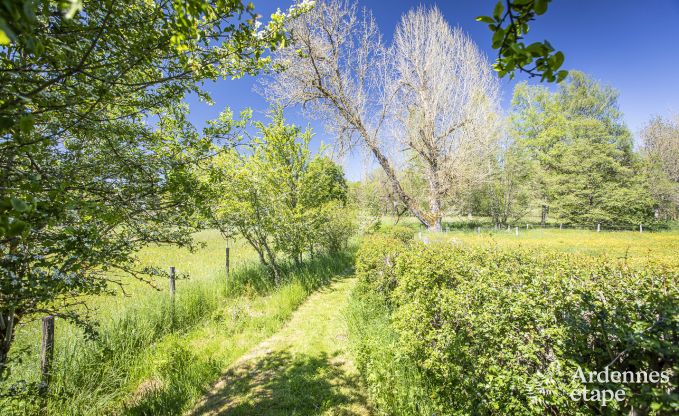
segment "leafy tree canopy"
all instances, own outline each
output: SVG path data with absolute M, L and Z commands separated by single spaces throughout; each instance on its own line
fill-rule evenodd
M 513 134 L 518 143 L 525 148 L 537 163 L 536 175 L 547 205 L 551 205 L 562 220 L 576 224 L 590 224 L 602 223 L 616 225 L 647 223 L 652 222 L 653 204 L 643 180 L 640 161 L 634 152 L 631 134 L 622 121 L 617 104 L 617 92 L 610 87 L 602 86 L 580 72 L 572 71 L 570 76 L 554 94 L 542 86 L 518 85 L 514 93 L 511 120 Z
M 269 64 L 266 51 L 284 44 L 284 19 L 306 11 L 307 3 L 273 15 L 269 23 L 261 27 L 252 6 L 239 0 L 199 1 L 170 1 L 160 0 L 59 2 L 10 0 L 0 3 L 0 28 L 4 36 L 0 50 L 0 280 L 0 371 L 2 375 L 16 324 L 36 314 L 54 313 L 82 321 L 71 307 L 79 302 L 79 295 L 106 292 L 121 273 L 131 273 L 143 280 L 159 271 L 138 268 L 133 253 L 148 243 L 190 244 L 195 182 L 192 166 L 213 154 L 211 133 L 199 134 L 186 119 L 188 109 L 182 102 L 187 93 L 195 93 L 208 102 L 210 98 L 198 85 L 204 80 L 258 72 Z
M 257 252 L 262 264 L 269 268 L 275 280 L 281 279 L 280 252 L 296 263 L 301 263 L 304 254 L 312 254 L 316 251 L 331 251 L 339 249 L 351 233 L 351 223 L 342 209 L 346 202 L 348 189 L 341 167 L 324 156 L 312 156 L 308 146 L 312 136 L 310 130 L 302 131 L 299 127 L 285 123 L 281 108 L 274 108 L 270 123 L 253 122 L 260 134 L 249 140 L 237 140 L 237 144 L 221 149 L 216 157 L 211 159 L 200 169 L 202 181 L 203 205 L 202 216 L 227 236 L 238 234 L 244 237 Z M 244 114 L 241 123 L 250 124 L 250 114 Z M 230 130 L 230 125 L 219 132 L 214 129 L 213 134 L 221 135 Z

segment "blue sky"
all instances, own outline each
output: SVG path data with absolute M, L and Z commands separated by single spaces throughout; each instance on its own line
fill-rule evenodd
M 566 57 L 564 68 L 584 71 L 602 83 L 610 85 L 620 91 L 619 104 L 626 123 L 635 136 L 653 115 L 666 115 L 679 112 L 679 0 L 650 0 L 643 2 L 628 0 L 553 0 L 547 13 L 532 23 L 530 32 L 526 38 L 528 42 L 548 39 L 556 49 L 563 51 Z M 385 41 L 389 42 L 402 13 L 421 4 L 438 6 L 451 24 L 462 28 L 493 61 L 497 55 L 490 47 L 490 32 L 484 24 L 475 21 L 475 16 L 492 13 L 495 1 L 463 0 L 442 1 L 364 0 L 358 3 L 371 9 L 383 33 Z M 205 120 L 215 117 L 224 107 L 231 107 L 236 114 L 245 107 L 252 107 L 257 118 L 263 118 L 267 110 L 267 102 L 252 89 L 257 83 L 256 77 L 247 77 L 237 80 L 223 80 L 203 86 L 211 93 L 216 104 L 210 107 L 193 99 L 188 100 L 191 107 L 191 119 L 198 126 L 202 126 Z M 305 119 L 297 109 L 286 110 L 286 119 L 303 126 L 309 124 L 314 130 L 313 148 L 317 148 L 321 142 L 331 144 L 333 139 L 325 133 L 321 123 Z M 349 180 L 359 180 L 364 169 L 359 155 L 352 155 L 343 163 Z M 278 7 L 286 9 L 290 1 L 263 1 L 253 0 L 256 10 L 267 17 Z M 513 81 L 502 79 L 502 107 L 507 112 L 514 84 L 527 78 L 519 75 Z M 528 79 L 528 83 L 540 83 L 534 79 Z

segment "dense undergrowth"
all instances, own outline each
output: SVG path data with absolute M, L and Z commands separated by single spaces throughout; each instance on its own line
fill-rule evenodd
M 427 245 L 414 242 L 407 244 L 395 237 L 377 235 L 364 240 L 357 256 L 358 285 L 353 295 L 349 313 L 351 341 L 358 366 L 368 385 L 371 398 L 380 413 L 392 415 L 432 414 L 442 415 L 499 414 L 535 415 L 550 414 L 627 414 L 633 408 L 640 414 L 674 414 L 679 408 L 677 377 L 679 370 L 679 307 L 677 287 L 679 276 L 676 269 L 646 261 L 642 268 L 622 260 L 516 247 L 504 249 L 445 243 Z M 579 367 L 584 371 L 603 371 L 608 366 L 610 371 L 663 371 L 670 376 L 668 382 L 625 383 L 621 382 L 586 383 L 587 390 L 624 390 L 624 401 L 609 402 L 605 408 L 598 402 L 571 399 L 570 394 L 584 385 L 574 376 Z
M 166 292 L 145 292 L 130 306 L 111 310 L 99 319 L 98 337 L 89 340 L 76 326 L 61 325 L 66 333 L 57 334 L 53 377 L 48 400 L 48 414 L 72 415 L 129 414 L 179 414 L 190 408 L 227 366 L 253 346 L 275 333 L 312 291 L 351 270 L 353 258 L 350 250 L 332 255 L 318 255 L 299 266 L 285 266 L 284 281 L 275 286 L 266 270 L 253 263 L 243 264 L 226 280 L 222 273 L 182 284 L 174 303 L 174 313 Z M 17 396 L 16 391 L 13 399 L 0 399 L 3 414 L 30 415 L 38 413 L 36 396 L 31 394 Z M 36 368 L 24 366 L 19 376 L 30 381 L 37 379 Z

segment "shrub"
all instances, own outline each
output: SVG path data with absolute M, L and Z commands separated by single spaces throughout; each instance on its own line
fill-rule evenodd
M 329 203 L 323 210 L 322 221 L 315 230 L 315 241 L 321 250 L 330 253 L 337 253 L 346 248 L 349 238 L 356 233 L 356 225 L 353 211 L 341 207 L 338 203 Z
M 356 272 L 360 279 L 361 283 L 367 286 L 372 291 L 382 296 L 385 301 L 389 299 L 396 285 L 396 278 L 394 274 L 394 269 L 396 258 L 406 247 L 404 243 L 394 238 L 382 235 L 366 236 L 358 251 L 356 263 Z
M 386 228 L 381 232 L 388 236 L 398 240 L 404 243 L 407 243 L 413 240 L 416 232 L 413 228 L 406 226 L 400 225 L 393 226 Z
M 368 240 L 359 252 L 357 270 L 361 282 L 391 306 L 391 326 L 397 334 L 396 354 L 410 361 L 422 376 L 421 388 L 426 389 L 440 415 L 483 414 L 620 414 L 633 408 L 645 414 L 670 414 L 679 407 L 676 384 L 679 331 L 677 289 L 679 273 L 650 265 L 643 269 L 632 268 L 623 263 L 559 253 L 542 253 L 526 250 L 501 251 L 492 249 L 452 247 L 448 245 L 411 245 L 408 250 L 398 250 L 387 240 Z M 608 366 L 610 371 L 672 371 L 670 383 L 587 383 L 587 389 L 625 390 L 625 400 L 601 407 L 599 402 L 574 401 L 568 395 L 583 385 L 574 376 L 578 367 L 585 371 L 603 371 Z
M 382 227 L 382 223 L 381 216 L 370 212 L 366 212 L 365 210 L 358 211 L 358 229 L 360 233 L 365 234 L 371 234 L 379 231 Z

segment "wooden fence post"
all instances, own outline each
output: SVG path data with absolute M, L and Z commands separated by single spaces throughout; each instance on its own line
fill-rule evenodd
M 519 235 L 519 228 L 517 225 L 515 228 L 515 233 L 518 238 Z
M 173 300 L 174 300 L 176 288 L 175 283 L 175 267 L 171 265 L 169 273 L 169 283 L 170 295 Z
M 47 412 L 47 399 L 52 370 L 52 363 L 54 352 L 54 315 L 50 315 L 42 318 L 42 331 L 41 354 L 41 385 L 40 389 L 41 399 L 41 407 L 45 415 Z
M 480 234 L 481 232 L 481 227 L 477 227 L 477 234 Z
M 643 231 L 643 226 L 641 223 L 639 226 L 639 232 L 642 233 Z
M 563 224 L 561 222 L 560 224 L 560 230 L 564 229 L 563 228 Z
M 600 224 L 597 224 L 597 232 L 600 232 Z
M 176 275 L 174 266 L 171 266 L 169 270 L 169 279 L 170 299 L 171 303 L 170 308 L 170 326 L 171 330 L 174 330 L 175 324 L 175 294 L 176 290 L 175 281 Z
M 226 240 L 225 257 L 225 262 L 226 274 L 227 280 L 230 276 L 230 249 L 228 239 Z

